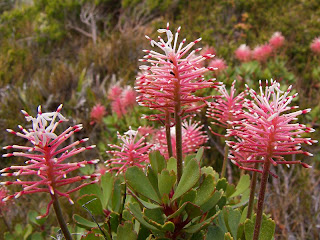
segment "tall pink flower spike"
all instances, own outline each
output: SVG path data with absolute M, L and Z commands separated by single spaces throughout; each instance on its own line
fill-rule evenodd
M 242 169 L 262 173 L 262 170 L 247 166 L 256 163 L 266 164 L 269 160 L 275 166 L 279 164 L 299 164 L 306 168 L 312 167 L 300 161 L 285 161 L 284 155 L 303 154 L 307 156 L 312 156 L 311 153 L 301 150 L 301 143 L 311 144 L 318 142 L 309 138 L 302 138 L 300 134 L 313 132 L 315 130 L 300 123 L 291 123 L 292 121 L 297 120 L 297 116 L 308 113 L 310 109 L 295 111 L 288 113 L 284 113 L 290 110 L 297 109 L 298 106 L 288 107 L 297 94 L 290 96 L 291 86 L 284 92 L 280 90 L 280 84 L 272 79 L 270 87 L 267 80 L 264 92 L 260 82 L 260 96 L 253 90 L 247 87 L 253 100 L 252 102 L 246 102 L 244 105 L 248 111 L 244 113 L 245 117 L 241 126 L 228 130 L 229 134 L 237 137 L 239 141 L 227 141 L 232 150 L 229 157 L 231 161 Z M 275 174 L 270 172 L 274 177 L 278 177 Z
M 88 164 L 96 164 L 99 160 L 82 161 L 73 163 L 64 161 L 69 158 L 86 150 L 95 148 L 94 144 L 93 146 L 74 148 L 80 144 L 86 142 L 88 138 L 76 141 L 66 146 L 62 146 L 74 133 L 79 131 L 83 128 L 81 124 L 68 128 L 58 136 L 54 133 L 59 124 L 68 120 L 60 113 L 62 106 L 61 104 L 55 112 L 42 113 L 40 105 L 38 108 L 38 114 L 36 118 L 29 115 L 26 111 L 22 110 L 26 120 L 32 122 L 32 129 L 26 129 L 19 125 L 20 132 L 16 132 L 10 129 L 7 129 L 8 132 L 20 137 L 24 138 L 30 142 L 33 146 L 25 146 L 13 145 L 4 147 L 4 149 L 17 149 L 22 151 L 5 154 L 2 157 L 9 157 L 13 156 L 30 158 L 30 160 L 25 161 L 25 165 L 12 166 L 0 170 L 2 176 L 24 176 L 35 175 L 40 179 L 30 180 L 32 179 L 1 182 L 1 185 L 21 185 L 23 189 L 21 191 L 2 199 L 6 201 L 13 198 L 18 198 L 22 195 L 31 194 L 41 192 L 48 193 L 52 196 L 65 197 L 73 204 L 69 194 L 76 191 L 85 186 L 97 182 L 95 181 L 85 183 L 73 189 L 66 192 L 62 192 L 58 189 L 63 186 L 71 184 L 87 179 L 92 179 L 98 176 L 97 174 L 86 176 L 67 177 L 67 174 L 80 168 Z M 38 218 L 47 216 L 53 201 L 48 204 L 46 213 Z
M 211 54 L 196 56 L 194 55 L 202 49 L 199 48 L 188 53 L 193 46 L 202 39 L 198 39 L 184 46 L 186 39 L 178 44 L 178 39 L 181 27 L 180 26 L 174 36 L 169 29 L 169 23 L 166 29 L 159 29 L 158 33 L 166 33 L 167 39 L 166 43 L 161 37 L 158 37 L 159 41 L 157 42 L 146 36 L 150 41 L 152 47 L 156 46 L 164 52 L 162 54 L 152 50 L 143 50 L 147 54 L 140 61 L 151 64 L 149 66 L 145 65 L 139 67 L 145 73 L 137 77 L 136 84 L 136 91 L 141 94 L 137 98 L 138 103 L 143 106 L 158 110 L 162 113 L 145 117 L 152 120 L 164 120 L 167 112 L 174 113 L 176 102 L 179 101 L 181 105 L 181 114 L 193 112 L 205 106 L 205 104 L 196 106 L 192 103 L 201 102 L 210 97 L 199 97 L 192 94 L 198 90 L 210 87 L 215 87 L 221 83 L 215 83 L 213 79 L 207 81 L 203 78 L 203 74 L 210 70 L 215 70 L 212 68 L 199 67 L 201 62 L 215 56 Z
M 153 145 L 145 142 L 145 138 L 147 137 L 147 134 L 143 136 L 139 139 L 137 139 L 137 134 L 139 129 L 136 131 L 131 129 L 131 126 L 128 131 L 122 136 L 118 133 L 118 137 L 121 141 L 120 146 L 112 144 L 109 144 L 109 147 L 113 148 L 116 150 L 105 151 L 115 157 L 106 161 L 106 165 L 110 167 L 109 171 L 116 171 L 118 174 L 126 171 L 130 166 L 136 166 L 140 168 L 144 168 L 149 161 L 148 153 L 150 149 Z
M 95 105 L 92 109 L 90 113 L 91 122 L 90 123 L 92 126 L 95 123 L 101 123 L 101 122 L 103 118 L 106 114 L 106 110 L 104 106 L 99 103 Z
M 190 153 L 195 153 L 198 149 L 198 148 L 204 144 L 208 141 L 208 137 L 205 132 L 206 131 L 201 130 L 204 126 L 199 122 L 191 122 L 191 120 L 188 121 L 184 120 L 182 127 L 182 139 L 183 143 L 182 150 L 184 156 Z M 161 128 L 155 135 L 153 140 L 155 144 L 154 147 L 155 150 L 159 150 L 161 154 L 168 158 L 169 158 L 167 148 L 167 142 L 166 138 L 165 129 Z M 171 129 L 171 139 L 173 150 L 174 155 L 175 153 L 176 145 L 175 130 L 173 126 Z
M 243 119 L 243 105 L 247 100 L 244 98 L 247 92 L 243 92 L 237 95 L 236 96 L 236 92 L 235 85 L 236 81 L 234 81 L 231 86 L 230 95 L 227 91 L 225 85 L 219 87 L 218 90 L 221 95 L 216 97 L 216 100 L 212 102 L 208 102 L 207 116 L 215 121 L 210 123 L 221 127 L 227 129 L 231 127 L 241 123 L 240 121 Z M 212 133 L 219 136 L 224 137 L 223 135 L 216 133 L 210 128 Z

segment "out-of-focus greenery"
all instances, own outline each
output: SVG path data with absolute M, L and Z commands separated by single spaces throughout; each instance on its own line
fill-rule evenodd
M 116 141 L 115 131 L 124 131 L 126 125 L 111 115 L 108 97 L 108 87 L 116 82 L 126 85 L 132 85 L 138 72 L 138 59 L 142 57 L 142 49 L 147 48 L 149 42 L 143 38 L 145 34 L 156 39 L 156 29 L 165 27 L 168 21 L 173 29 L 182 25 L 182 35 L 189 41 L 202 37 L 202 45 L 214 46 L 218 57 L 225 59 L 228 67 L 225 71 L 215 77 L 229 86 L 234 79 L 238 80 L 239 89 L 244 89 L 244 82 L 255 88 L 259 79 L 277 79 L 284 86 L 292 84 L 299 95 L 296 104 L 313 110 L 302 122 L 317 129 L 312 138 L 319 139 L 320 97 L 320 76 L 319 57 L 310 51 L 310 42 L 319 35 L 320 23 L 320 2 L 316 0 L 303 1 L 299 0 L 286 1 L 268 0 L 221 0 L 217 1 L 149 0 L 25 0 L 6 0 L 0 2 L 0 131 L 0 146 L 17 143 L 10 134 L 3 134 L 6 128 L 16 129 L 17 125 L 25 121 L 19 110 L 24 109 L 32 114 L 36 106 L 42 104 L 45 110 L 54 110 L 60 103 L 64 103 L 64 113 L 71 121 L 84 123 L 84 135 L 89 136 L 91 143 L 99 145 L 96 155 L 105 157 L 103 149 L 110 140 Z M 317 234 L 315 216 L 319 220 L 319 210 L 312 206 L 320 195 L 315 195 L 318 181 L 320 156 L 319 149 L 316 145 L 311 151 L 315 153 L 312 172 L 306 178 L 301 170 L 296 169 L 295 182 L 300 184 L 299 189 L 306 189 L 298 199 L 307 206 L 308 212 L 296 202 L 287 200 L 285 195 L 281 197 L 274 192 L 277 197 L 275 203 L 286 201 L 286 206 L 298 220 L 287 220 L 288 216 L 284 214 L 285 210 L 276 211 L 270 206 L 277 225 L 277 233 L 285 238 L 292 236 L 303 239 L 311 239 Z M 286 39 L 284 45 L 275 56 L 263 64 L 253 61 L 241 64 L 234 56 L 234 52 L 243 42 L 252 48 L 267 41 L 275 31 L 280 31 Z M 90 126 L 90 110 L 98 101 L 107 107 L 108 113 L 102 126 Z M 218 169 L 221 165 L 221 156 L 212 145 L 212 151 L 207 151 L 207 161 Z M 142 111 L 138 107 L 132 121 L 134 126 L 138 126 L 136 118 Z M 223 141 L 212 136 L 217 148 L 223 147 Z M 12 223 L 21 221 L 26 217 L 21 213 Z M 9 160 L 1 160 L 0 168 L 4 167 Z M 285 181 L 280 183 L 290 190 L 290 186 Z M 23 209 L 22 203 L 17 202 L 17 209 Z M 33 233 L 43 230 L 33 226 Z M 207 120 L 201 119 L 208 126 Z

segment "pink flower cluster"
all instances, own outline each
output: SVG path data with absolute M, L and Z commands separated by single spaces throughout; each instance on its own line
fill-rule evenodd
M 144 168 L 149 161 L 148 155 L 150 148 L 154 145 L 146 143 L 145 139 L 147 135 L 143 136 L 139 139 L 137 139 L 137 135 L 138 131 L 132 130 L 130 126 L 130 129 L 126 132 L 125 132 L 123 136 L 118 133 L 118 137 L 121 141 L 120 145 L 109 144 L 109 147 L 113 148 L 116 150 L 105 151 L 115 157 L 110 159 L 105 162 L 110 171 L 116 171 L 118 174 L 126 171 L 128 167 L 135 166 L 139 167 Z
M 204 60 L 214 57 L 209 53 L 205 55 L 196 56 L 194 55 L 202 49 L 193 50 L 189 52 L 193 46 L 202 39 L 198 39 L 184 46 L 186 39 L 178 44 L 178 39 L 180 31 L 180 26 L 174 36 L 169 29 L 169 24 L 166 29 L 159 29 L 158 33 L 165 33 L 167 37 L 167 41 L 165 41 L 159 36 L 159 43 L 147 37 L 150 41 L 152 47 L 157 47 L 164 52 L 162 54 L 152 50 L 143 50 L 147 53 L 140 61 L 148 63 L 150 65 L 143 65 L 139 68 L 144 72 L 136 79 L 136 91 L 141 94 L 137 97 L 138 104 L 160 111 L 161 113 L 145 117 L 152 120 L 164 120 L 167 112 L 174 113 L 177 103 L 181 108 L 181 114 L 193 112 L 206 105 L 203 104 L 195 107 L 194 103 L 203 102 L 209 97 L 203 97 L 195 96 L 194 92 L 201 89 L 212 87 L 220 83 L 213 83 L 213 79 L 207 81 L 203 78 L 203 74 L 214 68 L 199 67 Z
M 285 39 L 283 35 L 279 32 L 275 32 L 270 38 L 268 43 L 258 46 L 256 46 L 251 52 L 251 50 L 247 45 L 243 44 L 235 51 L 235 56 L 239 61 L 243 62 L 247 62 L 252 60 L 256 60 L 260 62 L 265 62 L 272 54 L 273 53 L 282 46 L 283 46 Z
M 136 92 L 130 87 L 129 86 L 125 88 L 124 89 L 117 85 L 115 85 L 110 88 L 108 98 L 112 101 L 111 103 L 111 107 L 112 111 L 116 113 L 118 117 L 119 118 L 120 118 L 127 113 L 127 111 L 133 107 L 137 104 L 136 99 Z
M 253 167 L 253 164 L 258 163 L 264 165 L 270 163 L 275 166 L 279 164 L 300 164 L 304 167 L 308 168 L 310 166 L 300 161 L 287 161 L 283 156 L 295 154 L 303 154 L 307 156 L 312 156 L 312 154 L 301 149 L 300 144 L 305 143 L 310 145 L 318 141 L 308 138 L 304 138 L 299 135 L 311 132 L 315 130 L 302 124 L 292 122 L 300 115 L 308 113 L 311 109 L 287 112 L 296 108 L 288 106 L 297 95 L 290 96 L 291 86 L 284 92 L 280 90 L 280 84 L 271 80 L 270 87 L 266 81 L 265 91 L 262 87 L 260 82 L 260 96 L 253 89 L 248 89 L 253 100 L 243 104 L 246 109 L 241 125 L 233 129 L 228 130 L 229 135 L 237 136 L 238 141 L 228 141 L 228 144 L 231 148 L 231 153 L 229 157 L 233 163 L 243 169 L 262 173 L 262 170 Z M 276 175 L 270 172 L 274 177 Z
M 183 126 L 182 131 L 182 139 L 183 145 L 182 147 L 183 155 L 187 155 L 187 154 L 196 152 L 198 148 L 207 142 L 208 138 L 205 132 L 202 130 L 203 126 L 200 122 L 194 122 L 192 123 L 190 119 L 189 121 L 184 121 L 182 125 Z M 165 128 L 161 128 L 160 130 L 156 132 L 153 141 L 155 145 L 154 148 L 155 150 L 159 150 L 161 154 L 168 158 L 169 158 L 167 148 L 167 141 L 166 137 Z M 175 129 L 173 126 L 171 129 L 171 141 L 174 155 L 175 157 L 176 141 L 175 133 Z
M 210 61 L 209 66 L 209 68 L 215 69 L 218 75 L 219 72 L 220 73 L 227 68 L 227 66 L 225 60 L 224 60 L 220 58 L 214 58 L 214 59 Z
M 96 181 L 85 183 L 77 187 L 66 192 L 62 192 L 59 188 L 86 179 L 94 179 L 98 175 L 68 177 L 67 174 L 87 165 L 88 164 L 95 164 L 99 160 L 95 160 L 76 162 L 65 162 L 65 160 L 86 150 L 94 148 L 96 146 L 82 147 L 76 148 L 76 146 L 87 141 L 88 138 L 76 141 L 66 146 L 62 146 L 74 133 L 82 130 L 82 125 L 77 125 L 68 128 L 59 135 L 56 135 L 55 131 L 61 122 L 68 121 L 60 112 L 62 105 L 60 105 L 55 112 L 42 113 L 40 105 L 38 108 L 38 113 L 37 117 L 32 117 L 27 112 L 22 111 L 27 121 L 32 122 L 32 129 L 26 129 L 19 125 L 20 132 L 16 132 L 10 129 L 6 130 L 10 133 L 28 140 L 32 146 L 27 146 L 13 145 L 4 147 L 4 149 L 17 149 L 21 151 L 4 154 L 3 157 L 10 157 L 12 156 L 28 158 L 24 165 L 17 165 L 5 168 L 0 171 L 2 176 L 13 176 L 18 177 L 35 176 L 38 178 L 31 181 L 31 179 L 1 182 L 2 185 L 20 185 L 22 190 L 6 197 L 2 201 L 6 201 L 13 198 L 18 198 L 22 195 L 40 192 L 48 193 L 52 196 L 65 197 L 73 204 L 69 194 L 87 185 Z M 46 213 L 42 217 L 47 216 L 50 208 L 53 202 L 53 199 L 48 205 Z
M 315 38 L 312 42 L 310 46 L 311 50 L 316 54 L 320 54 L 320 37 L 316 37 L 318 38 Z
M 91 122 L 90 123 L 92 126 L 95 123 L 101 123 L 101 122 L 103 118 L 106 114 L 106 108 L 102 105 L 98 103 L 98 104 L 95 105 L 92 109 L 90 113 Z
M 228 90 L 227 92 L 225 85 L 219 87 L 218 90 L 221 95 L 216 97 L 216 101 L 208 103 L 207 117 L 211 118 L 215 121 L 211 123 L 226 129 L 230 128 L 231 125 L 235 125 L 239 124 L 243 117 L 243 105 L 246 100 L 244 97 L 247 93 L 243 92 L 237 95 L 236 94 L 235 83 L 237 82 L 233 81 L 229 95 Z M 216 135 L 223 136 L 214 132 L 211 130 L 212 133 Z

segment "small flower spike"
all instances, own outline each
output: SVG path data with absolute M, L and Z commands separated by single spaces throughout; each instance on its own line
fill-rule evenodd
M 190 153 L 195 153 L 198 149 L 198 148 L 204 144 L 208 141 L 208 137 L 205 132 L 206 131 L 201 130 L 204 126 L 198 122 L 191 122 L 191 120 L 187 121 L 185 120 L 182 125 L 182 139 L 183 143 L 182 150 L 184 156 Z M 155 135 L 154 140 L 153 140 L 155 144 L 154 149 L 158 150 L 167 158 L 169 158 L 167 148 L 167 141 L 166 137 L 165 128 L 161 128 Z M 173 149 L 175 150 L 176 146 L 175 127 L 171 127 L 171 141 Z M 173 152 L 175 154 L 174 150 Z
M 252 54 L 251 50 L 246 44 L 242 44 L 235 52 L 235 56 L 239 61 L 243 62 L 247 62 L 251 61 Z
M 90 123 L 92 126 L 95 123 L 101 123 L 101 122 L 103 118 L 106 114 L 106 110 L 104 106 L 98 103 L 98 104 L 95 105 L 92 109 L 90 113 L 91 122 Z
M 192 47 L 202 39 L 198 39 L 184 46 L 186 39 L 178 44 L 178 39 L 180 32 L 180 26 L 174 35 L 169 29 L 169 24 L 166 29 L 159 29 L 158 33 L 165 33 L 167 37 L 167 41 L 158 36 L 158 42 L 146 36 L 150 41 L 152 47 L 157 47 L 163 52 L 161 53 L 151 50 L 143 50 L 147 54 L 140 61 L 149 65 L 139 66 L 143 73 L 138 76 L 136 80 L 136 91 L 140 94 L 137 98 L 137 102 L 141 105 L 160 111 L 161 113 L 145 117 L 148 119 L 165 121 L 165 116 L 167 112 L 174 113 L 176 104 L 181 108 L 180 114 L 193 112 L 205 106 L 205 104 L 196 105 L 193 103 L 203 102 L 209 97 L 201 97 L 193 95 L 197 90 L 216 87 L 219 83 L 214 82 L 214 79 L 206 81 L 203 76 L 207 71 L 215 69 L 209 68 L 201 67 L 204 60 L 213 58 L 215 56 L 209 53 L 203 55 L 195 56 L 196 53 L 200 52 L 200 48 L 191 51 Z
M 271 56 L 273 48 L 272 48 L 270 44 L 263 44 L 265 45 L 255 47 L 252 53 L 252 58 L 260 62 L 264 62 Z
M 293 123 L 299 115 L 308 113 L 310 109 L 290 111 L 297 108 L 296 106 L 290 107 L 290 104 L 297 94 L 290 96 L 291 85 L 286 92 L 280 91 L 280 84 L 272 79 L 270 87 L 267 80 L 265 90 L 262 88 L 260 80 L 260 96 L 252 89 L 248 89 L 253 100 L 252 102 L 245 102 L 244 106 L 247 110 L 244 114 L 245 118 L 237 129 L 228 129 L 229 134 L 236 136 L 239 141 L 228 141 L 228 145 L 232 148 L 231 152 L 230 159 L 242 169 L 254 171 L 262 173 L 262 171 L 254 168 L 252 164 L 257 163 L 265 164 L 268 162 L 275 166 L 279 164 L 299 164 L 306 168 L 312 167 L 300 161 L 287 161 L 283 156 L 295 154 L 301 154 L 312 157 L 311 153 L 301 150 L 301 143 L 311 144 L 318 142 L 309 138 L 304 138 L 299 135 L 312 132 L 315 130 L 302 124 L 297 123 Z M 270 172 L 274 176 L 276 175 Z
M 98 175 L 67 177 L 68 173 L 76 170 L 88 164 L 95 164 L 100 160 L 95 160 L 76 162 L 65 162 L 65 160 L 86 150 L 92 149 L 96 146 L 80 147 L 75 147 L 89 140 L 86 138 L 76 141 L 66 146 L 64 144 L 74 133 L 79 131 L 83 128 L 81 124 L 69 127 L 58 136 L 55 131 L 61 122 L 69 121 L 60 113 L 62 106 L 61 104 L 55 112 L 42 113 L 41 106 L 38 107 L 38 113 L 37 117 L 33 117 L 23 110 L 22 111 L 27 121 L 32 122 L 32 128 L 28 130 L 19 125 L 20 132 L 16 132 L 8 128 L 8 132 L 20 137 L 24 138 L 30 142 L 32 146 L 23 146 L 15 145 L 3 147 L 5 149 L 17 149 L 21 151 L 4 154 L 3 157 L 8 157 L 15 156 L 28 158 L 24 165 L 11 166 L 0 170 L 2 177 L 11 176 L 19 177 L 30 176 L 35 176 L 39 179 L 30 178 L 23 180 L 1 182 L 2 185 L 18 185 L 22 186 L 22 190 L 6 197 L 2 201 L 6 201 L 13 198 L 18 198 L 22 195 L 41 192 L 48 193 L 53 197 L 55 195 L 59 197 L 66 197 L 73 204 L 69 194 L 87 185 L 96 182 L 93 181 L 83 184 L 66 192 L 61 192 L 60 187 L 75 183 L 87 179 L 94 179 Z M 47 211 L 44 215 L 39 217 L 44 217 L 48 215 L 50 207 L 53 203 L 53 199 L 47 206 Z
M 118 137 L 121 141 L 120 146 L 112 144 L 109 144 L 109 147 L 113 148 L 116 150 L 105 151 L 115 157 L 105 162 L 108 168 L 110 167 L 109 171 L 116 171 L 118 175 L 120 173 L 124 173 L 128 168 L 132 166 L 136 166 L 140 168 L 144 168 L 149 161 L 148 154 L 150 149 L 153 145 L 145 142 L 145 138 L 147 137 L 147 134 L 138 139 L 137 138 L 139 127 L 137 132 L 130 127 L 128 131 L 124 133 L 123 136 L 118 133 Z
M 244 98 L 247 92 L 243 92 L 237 95 L 236 96 L 236 92 L 235 85 L 236 81 L 234 81 L 231 86 L 230 95 L 227 91 L 225 85 L 219 87 L 218 90 L 221 95 L 216 97 L 216 100 L 213 102 L 208 102 L 207 117 L 209 117 L 215 121 L 210 123 L 221 127 L 227 129 L 233 126 L 238 125 L 243 117 L 243 105 L 247 99 Z M 212 129 L 210 129 L 212 133 L 219 136 L 223 137 L 225 136 L 214 132 Z
M 275 32 L 272 36 L 269 41 L 269 44 L 275 49 L 277 49 L 281 47 L 284 43 L 285 39 L 281 32 Z

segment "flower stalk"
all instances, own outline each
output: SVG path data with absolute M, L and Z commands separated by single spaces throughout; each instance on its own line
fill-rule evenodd
M 71 234 L 68 229 L 67 225 L 64 219 L 61 208 L 59 203 L 58 196 L 57 198 L 56 194 L 51 195 L 51 196 L 53 203 L 53 207 L 55 211 L 58 222 L 66 240 L 72 240 L 72 238 Z
M 260 231 L 262 219 L 264 205 L 264 201 L 267 183 L 268 182 L 269 172 L 271 164 L 270 157 L 267 157 L 265 161 L 263 167 L 263 171 L 261 180 L 260 187 L 258 202 L 256 220 L 255 224 L 253 240 L 258 240 L 259 238 Z
M 169 158 L 173 156 L 172 144 L 171 139 L 170 122 L 170 115 L 169 111 L 166 112 L 165 125 L 166 133 L 167 145 Z
M 253 172 L 250 185 L 250 194 L 249 201 L 248 205 L 247 218 L 250 219 L 252 215 L 254 204 L 254 200 L 256 187 L 257 179 L 257 172 Z M 255 163 L 255 168 L 257 168 L 258 163 Z

